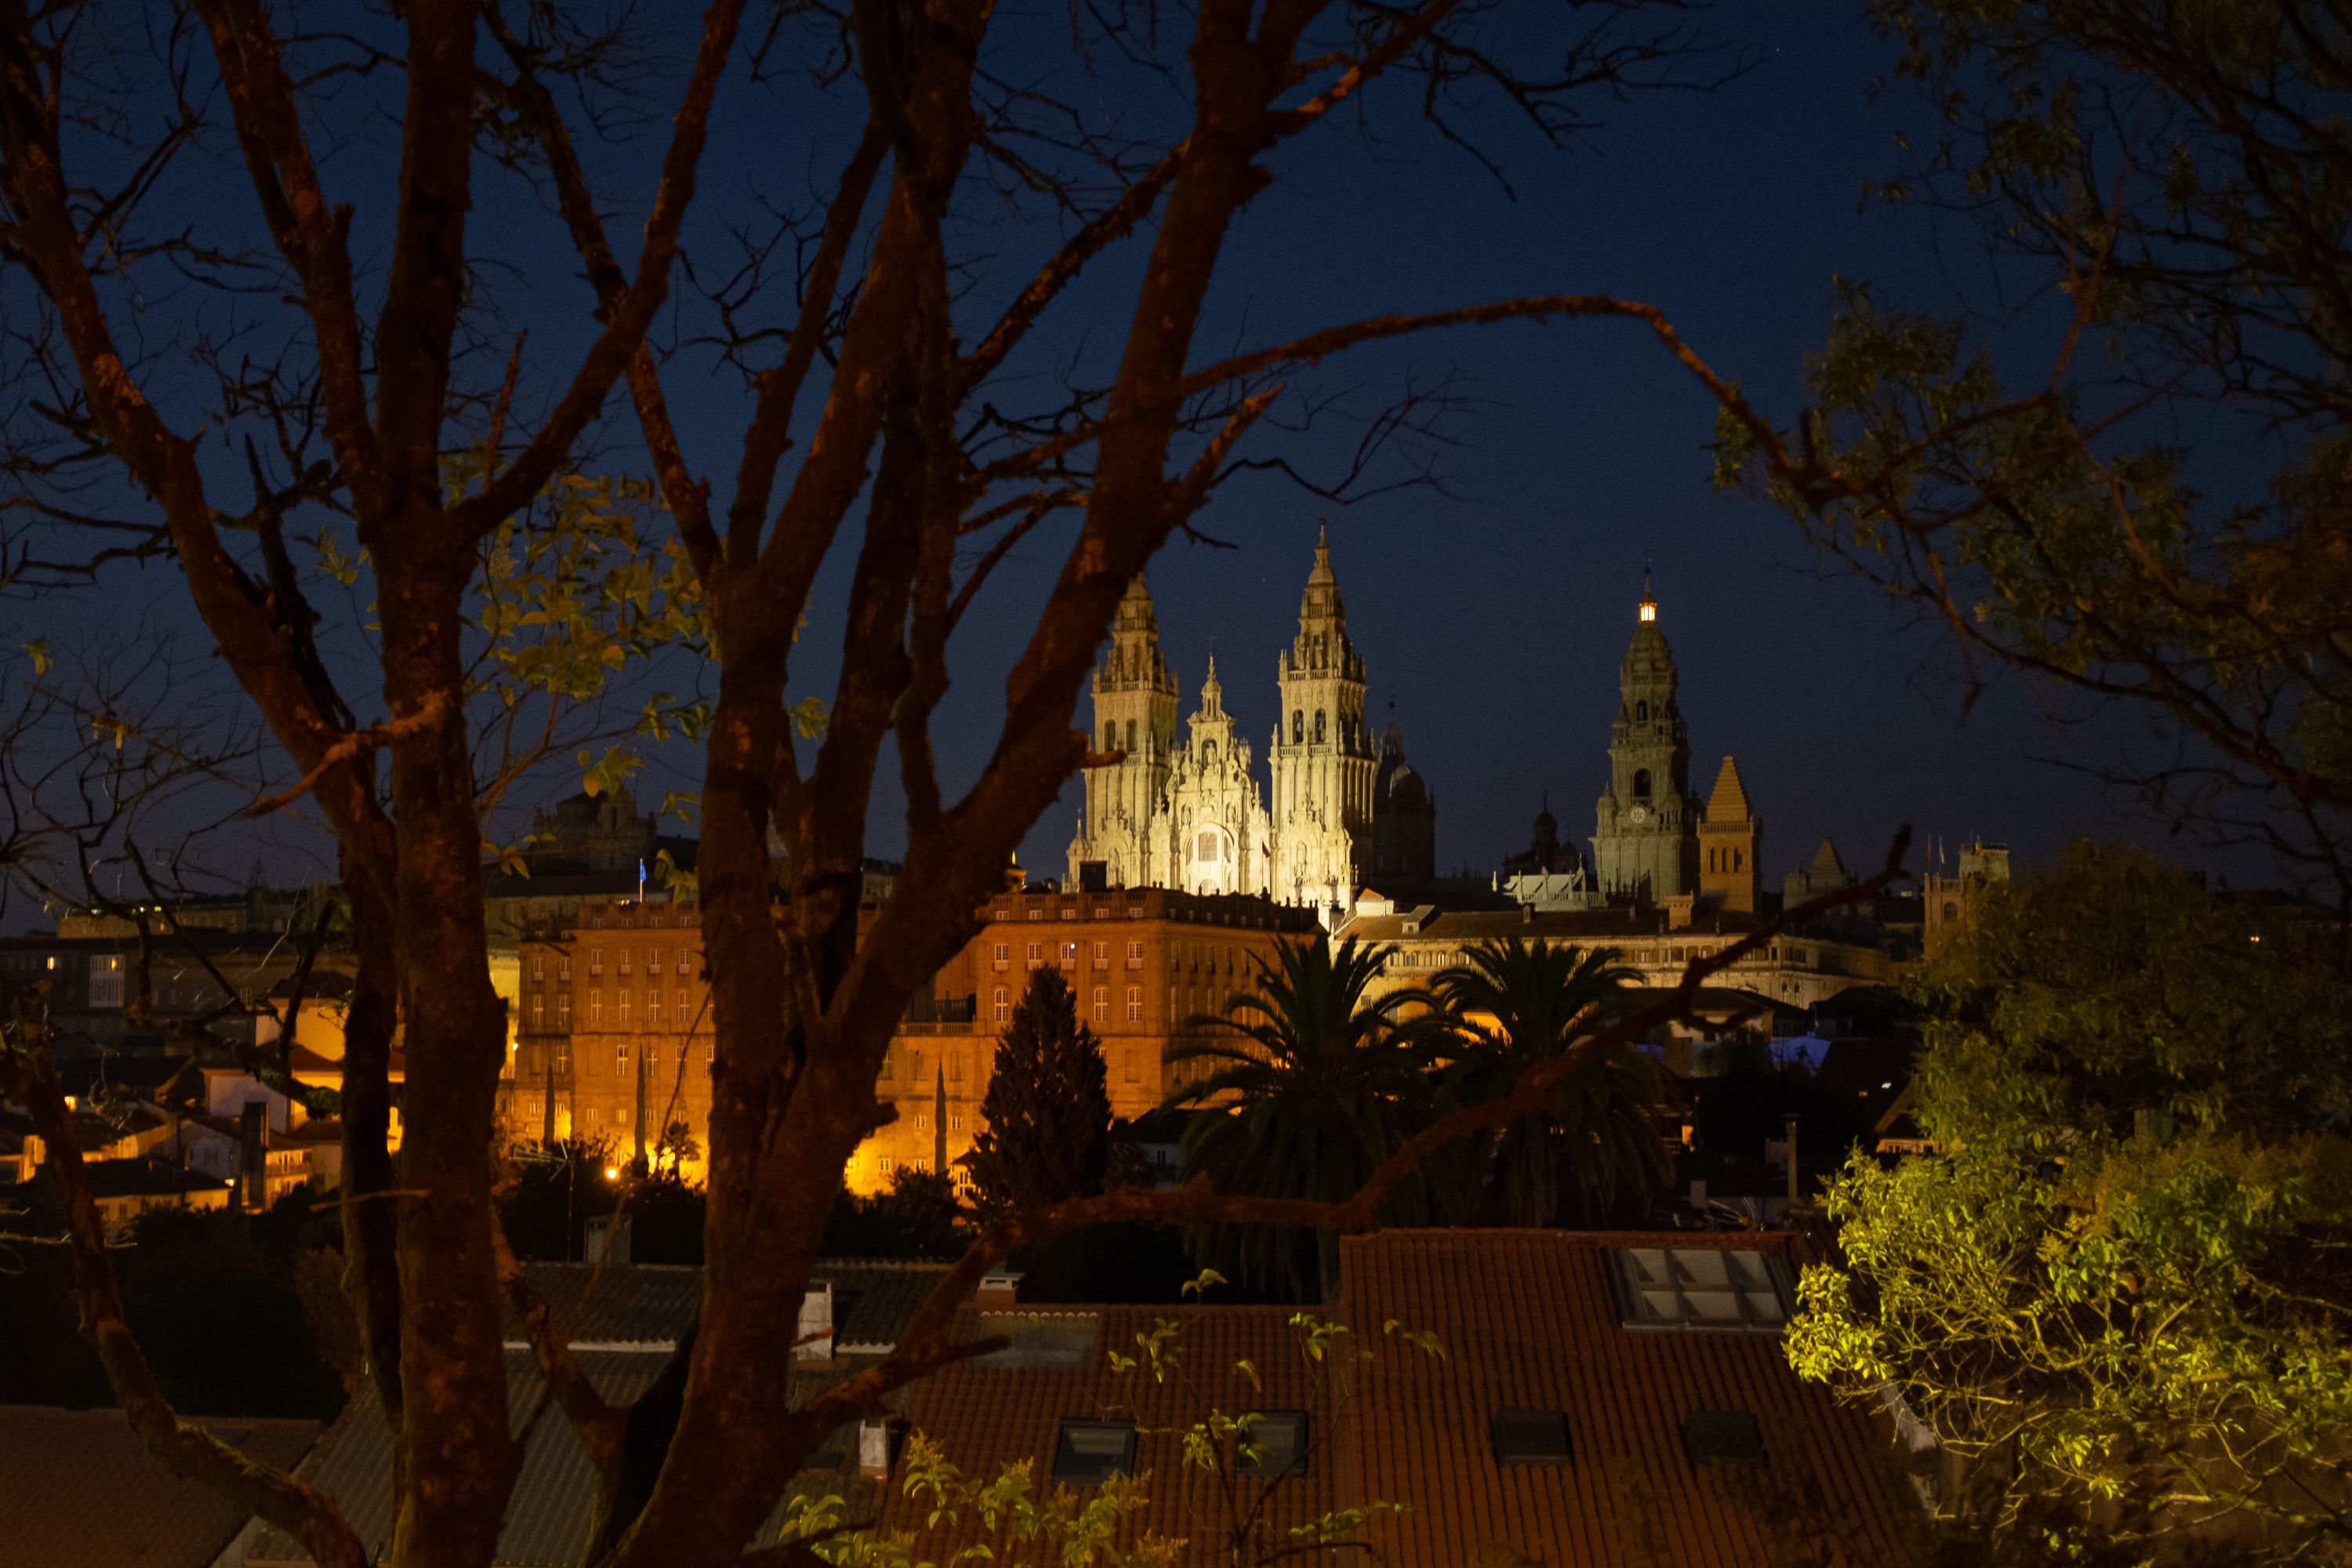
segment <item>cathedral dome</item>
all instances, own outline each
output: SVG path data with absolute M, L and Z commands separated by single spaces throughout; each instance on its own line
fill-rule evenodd
M 1548 809 L 1548 800 L 1534 820 L 1531 842 L 1531 847 L 1538 855 L 1548 856 L 1558 850 L 1559 839 L 1557 818 Z

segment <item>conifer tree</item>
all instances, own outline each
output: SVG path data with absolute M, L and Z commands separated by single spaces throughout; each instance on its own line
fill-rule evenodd
M 1105 1063 L 1098 1038 L 1076 1018 L 1075 994 L 1055 970 L 1037 969 L 999 1040 L 993 1072 L 981 1109 L 983 1128 L 976 1136 L 971 1158 L 978 1204 L 984 1213 L 1035 1212 L 1055 1202 L 1101 1192 L 1110 1155 L 1110 1112 Z

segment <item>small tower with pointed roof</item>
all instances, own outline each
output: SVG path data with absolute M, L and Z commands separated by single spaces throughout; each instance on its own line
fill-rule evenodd
M 1699 891 L 1703 901 L 1713 908 L 1753 914 L 1759 904 L 1758 861 L 1762 824 L 1753 812 L 1733 757 L 1727 755 L 1724 759 L 1697 830 L 1700 862 Z
M 1093 737 L 1100 753 L 1120 753 L 1119 760 L 1087 768 L 1085 777 L 1087 807 L 1069 850 L 1069 882 L 1076 887 L 1083 862 L 1101 861 L 1109 886 L 1150 886 L 1152 881 L 1148 827 L 1169 775 L 1176 730 L 1178 689 L 1160 648 L 1155 607 L 1142 575 L 1128 586 L 1117 610 L 1109 643 L 1092 678 Z
M 1593 843 L 1596 878 L 1603 893 L 1648 906 L 1696 891 L 1698 805 L 1689 793 L 1687 729 L 1676 701 L 1677 677 L 1672 653 L 1659 623 L 1659 608 L 1646 571 L 1635 629 L 1620 668 L 1621 707 L 1611 729 L 1609 786 L 1598 802 Z
M 1330 560 L 1327 529 L 1319 528 L 1313 563 L 1303 595 L 1295 644 L 1280 657 L 1276 677 L 1280 700 L 1271 756 L 1275 849 L 1271 895 L 1277 900 L 1334 911 L 1351 900 L 1370 862 L 1375 756 L 1363 720 L 1366 668 L 1349 635 L 1344 606 Z

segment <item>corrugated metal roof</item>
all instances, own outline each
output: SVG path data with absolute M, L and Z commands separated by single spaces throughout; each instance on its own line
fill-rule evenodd
M 690 1267 L 533 1262 L 523 1265 L 526 1279 L 550 1308 L 558 1327 L 572 1345 L 661 1347 L 674 1344 L 685 1336 L 698 1313 L 701 1269 Z M 948 1268 L 944 1264 L 854 1259 L 820 1261 L 812 1271 L 813 1279 L 833 1285 L 836 1351 L 846 1353 L 887 1352 Z M 522 1323 L 509 1311 L 504 1318 L 504 1335 L 510 1347 L 526 1343 Z
M 527 1441 L 499 1544 L 495 1568 L 569 1568 L 579 1562 L 587 1541 L 594 1489 L 593 1468 L 567 1419 L 551 1410 L 539 1420 Z M 394 1525 L 392 1484 L 393 1436 L 372 1389 L 356 1395 L 314 1452 L 303 1478 L 335 1500 L 374 1562 L 388 1558 Z M 589 1351 L 577 1356 L 583 1373 L 607 1400 L 623 1405 L 633 1402 L 657 1378 L 669 1359 L 663 1354 Z M 530 1352 L 509 1351 L 506 1355 L 509 1411 L 518 1423 L 537 1408 L 544 1383 Z M 298 1568 L 311 1562 L 305 1549 L 281 1531 L 265 1528 L 247 1554 L 247 1568 Z
M 134 1564 L 139 1568 L 207 1568 L 247 1521 L 246 1513 L 196 1482 L 182 1479 L 149 1453 L 119 1410 L 68 1411 L 47 1407 L 0 1406 L 0 1556 L 13 1568 L 91 1568 L 95 1565 Z M 206 1422 L 208 1429 L 259 1462 L 291 1468 L 320 1434 L 317 1422 L 257 1419 Z

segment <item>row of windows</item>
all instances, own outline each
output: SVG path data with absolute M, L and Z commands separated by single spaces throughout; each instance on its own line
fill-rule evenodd
M 656 948 L 646 950 L 646 972 L 649 976 L 663 973 L 667 950 Z M 693 973 L 696 966 L 695 954 L 688 949 L 675 950 L 675 971 L 681 975 Z M 600 977 L 605 971 L 604 950 L 593 948 L 588 956 L 588 973 Z M 544 952 L 535 952 L 532 957 L 531 980 L 542 983 L 546 979 L 547 961 Z M 617 973 L 622 975 L 633 974 L 633 950 L 620 949 L 616 955 Z M 557 958 L 557 975 L 559 980 L 569 980 L 571 976 L 571 958 L 567 953 Z
M 1097 1023 L 1110 1022 L 1111 992 L 1108 986 L 1093 987 L 1091 997 L 1091 1021 Z M 1010 1019 L 1013 1003 L 1009 989 L 1003 985 L 993 988 L 992 1002 L 992 1020 L 1002 1025 Z M 1129 1022 L 1143 1022 L 1143 994 L 1141 986 L 1128 986 L 1125 992 L 1126 1020 Z M 1175 994 L 1171 988 L 1171 1006 Z
M 674 994 L 675 1014 L 666 1016 L 664 993 L 658 988 L 647 988 L 643 994 L 643 1018 L 647 1026 L 663 1027 L 672 1016 L 680 1026 L 692 1024 L 698 1016 L 691 991 L 679 987 Z M 625 1027 L 633 1025 L 635 992 L 625 989 L 615 992 L 615 1021 Z M 587 1020 L 592 1026 L 601 1026 L 605 1020 L 604 995 L 602 989 L 589 992 L 585 1005 Z M 530 1024 L 533 1029 L 544 1028 L 548 1015 L 547 995 L 534 992 L 528 1003 Z M 572 1016 L 572 996 L 567 991 L 555 994 L 553 1014 L 558 1027 L 569 1027 Z

